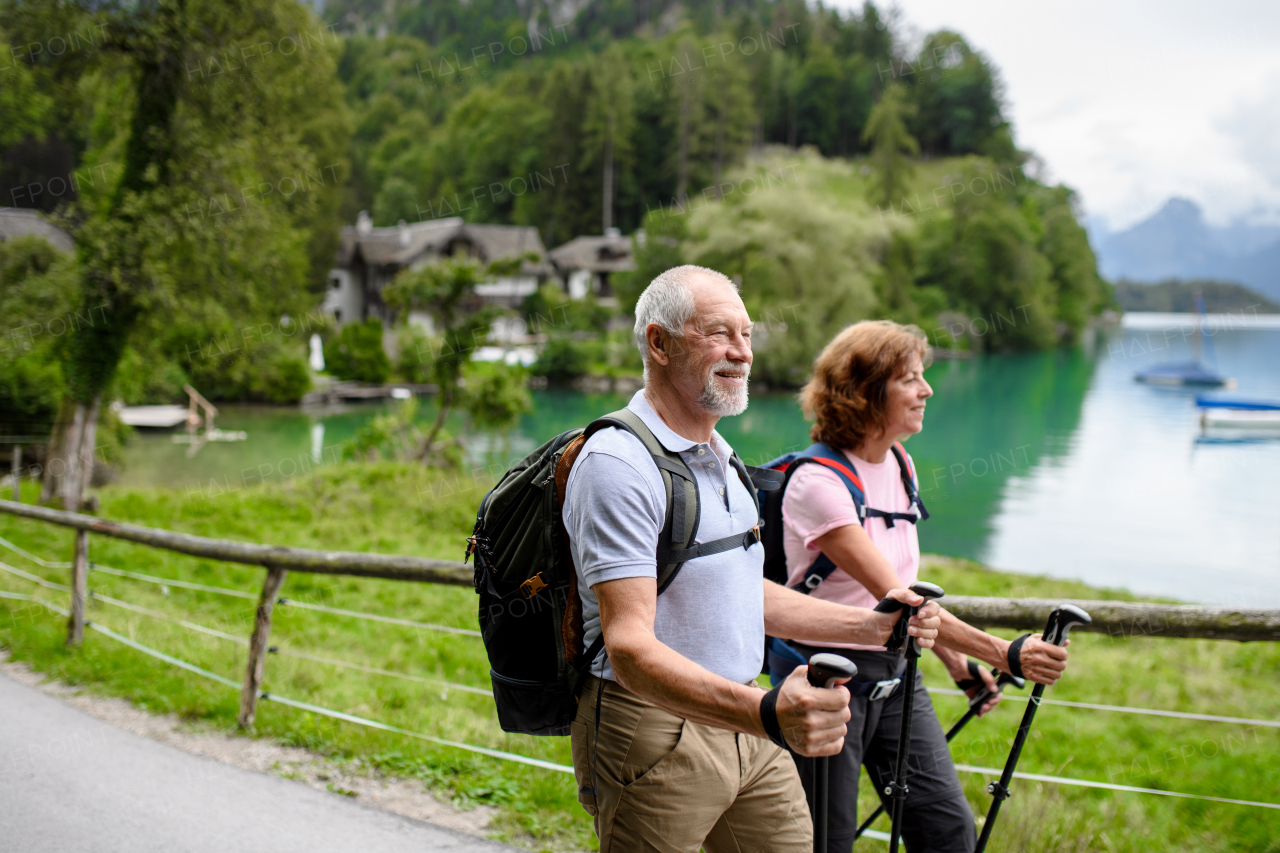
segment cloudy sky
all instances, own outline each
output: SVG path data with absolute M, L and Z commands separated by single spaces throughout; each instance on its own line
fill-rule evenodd
M 956 30 L 1000 68 L 1019 146 L 1035 151 L 1045 163 L 1048 179 L 1077 189 L 1089 216 L 1102 216 L 1113 231 L 1143 219 L 1175 194 L 1199 202 L 1211 223 L 1280 224 L 1280 3 L 1273 0 L 1220 0 L 1214 4 L 1184 0 L 1043 0 L 1037 4 L 1004 0 L 898 0 L 902 23 L 920 34 L 944 27 Z M 861 0 L 837 0 L 842 8 L 860 8 Z

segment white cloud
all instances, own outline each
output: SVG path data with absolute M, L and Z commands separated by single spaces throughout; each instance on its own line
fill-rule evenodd
M 1035 4 L 998 0 L 899 0 L 907 24 L 924 32 L 946 27 L 961 32 L 975 49 L 983 51 L 1000 68 L 1019 145 L 1035 150 L 1048 166 L 1050 177 L 1076 188 L 1088 213 L 1105 217 L 1112 228 L 1122 228 L 1144 217 L 1173 195 L 1188 197 L 1200 203 L 1211 222 L 1280 220 L 1280 3 L 1252 0 L 1216 3 L 1211 10 L 1189 0 L 1128 0 L 1124 4 L 1094 0 L 1049 0 Z M 860 0 L 841 0 L 846 9 L 860 8 Z

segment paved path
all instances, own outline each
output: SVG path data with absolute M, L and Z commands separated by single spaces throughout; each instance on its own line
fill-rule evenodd
M 42 692 L 0 675 L 0 849 L 6 853 L 118 853 L 387 853 L 443 851 L 450 853 L 513 853 L 513 848 L 364 806 L 345 797 L 318 791 L 302 784 L 221 764 L 139 736 L 87 715 Z

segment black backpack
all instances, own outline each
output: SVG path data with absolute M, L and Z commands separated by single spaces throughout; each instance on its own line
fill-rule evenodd
M 505 732 L 565 736 L 576 713 L 582 676 L 604 647 L 602 634 L 588 649 L 583 649 L 583 622 L 577 579 L 561 514 L 569 473 L 587 439 L 601 428 L 626 429 L 647 447 L 662 477 L 667 499 L 666 519 L 657 544 L 658 594 L 664 593 L 687 561 L 741 547 L 748 548 L 760 540 L 759 525 L 748 532 L 704 543 L 696 543 L 700 514 L 698 490 L 693 474 L 677 453 L 667 451 L 636 414 L 624 409 L 596 420 L 584 429 L 569 430 L 548 441 L 508 471 L 481 502 L 473 535 L 469 538 L 465 558 L 475 557 L 474 582 L 479 598 L 479 621 L 491 668 L 491 680 L 500 725 Z M 758 490 L 778 488 L 783 475 L 768 470 L 747 468 L 735 454 L 730 461 L 755 500 Z

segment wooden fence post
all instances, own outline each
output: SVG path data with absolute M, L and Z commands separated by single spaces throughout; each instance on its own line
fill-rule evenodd
M 256 705 L 263 677 L 270 633 L 272 612 L 287 572 L 283 567 L 267 566 L 267 573 L 255 613 L 255 625 L 250 641 L 247 667 L 241 697 L 238 725 L 242 728 L 252 728 L 256 714 Z
M 79 646 L 83 640 L 85 620 L 85 608 L 87 593 L 88 555 L 88 531 L 83 529 L 76 530 L 74 562 L 72 567 L 70 613 L 68 620 L 66 644 L 72 646 Z

